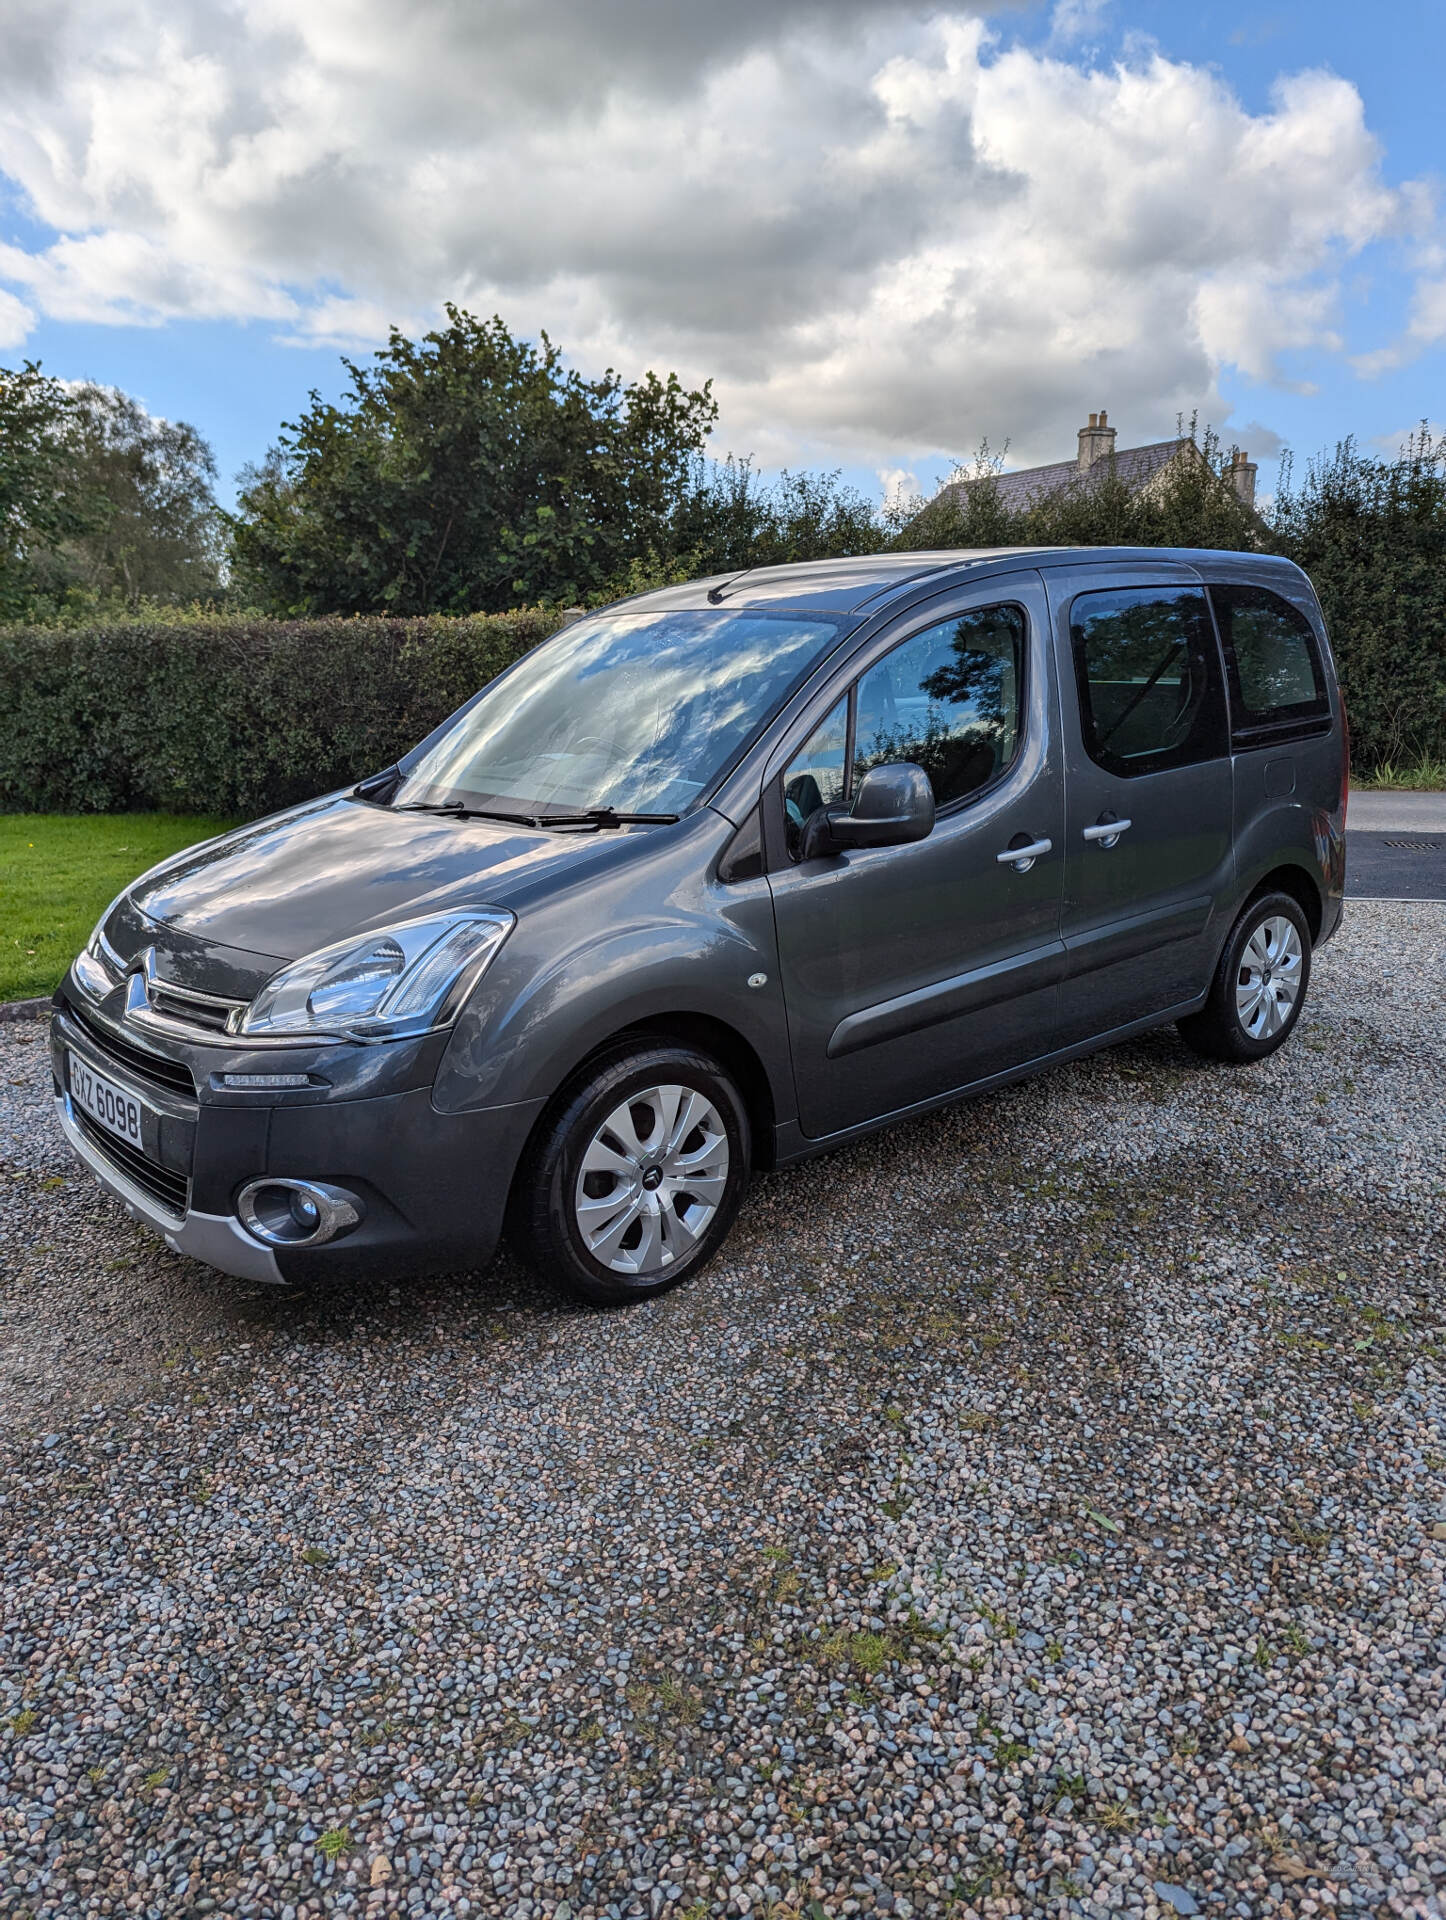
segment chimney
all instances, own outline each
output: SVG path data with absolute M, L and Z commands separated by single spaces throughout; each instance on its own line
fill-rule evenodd
M 1081 472 L 1087 471 L 1095 461 L 1113 454 L 1116 430 L 1108 425 L 1106 412 L 1102 409 L 1098 414 L 1090 413 L 1088 426 L 1079 430 L 1078 439 L 1078 467 Z
M 1250 461 L 1247 451 L 1236 448 L 1233 453 L 1227 475 L 1237 496 L 1246 507 L 1253 508 L 1254 503 L 1257 465 Z

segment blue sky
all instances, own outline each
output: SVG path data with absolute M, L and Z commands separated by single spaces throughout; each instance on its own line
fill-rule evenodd
M 1387 445 L 1424 415 L 1446 420 L 1446 232 L 1440 132 L 1446 13 L 1437 0 L 1166 4 L 1164 0 L 1080 0 L 930 16 L 880 0 L 735 5 L 672 0 L 664 33 L 651 0 L 619 0 L 604 41 L 582 0 L 536 0 L 525 35 L 514 10 L 418 5 L 404 38 L 382 0 L 318 0 L 302 30 L 275 0 L 16 3 L 21 17 L 0 91 L 0 364 L 38 357 L 51 372 L 115 383 L 210 438 L 227 484 L 307 399 L 342 391 L 341 350 L 364 356 L 391 320 L 419 329 L 449 296 L 529 331 L 545 324 L 582 367 L 716 376 L 724 416 L 715 446 L 777 464 L 841 465 L 862 488 L 928 483 L 986 436 L 1016 464 L 1068 455 L 1085 412 L 1106 404 L 1125 444 L 1154 437 L 1194 406 L 1263 459 L 1283 440 L 1306 455 L 1348 433 Z

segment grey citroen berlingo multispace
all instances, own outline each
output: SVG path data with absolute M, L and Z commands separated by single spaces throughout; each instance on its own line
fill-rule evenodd
M 1198 1053 L 1240 1063 L 1279 1047 L 1300 1015 L 1314 949 L 1338 926 L 1344 885 L 1347 731 L 1319 606 L 1305 575 L 1284 560 L 1211 550 L 1024 550 L 900 554 L 754 571 L 646 595 L 575 623 L 520 661 L 384 773 L 178 855 L 135 882 L 108 910 L 56 996 L 52 1053 L 60 1126 L 102 1183 L 176 1248 L 233 1274 L 286 1281 L 485 1263 L 508 1217 L 537 1264 L 595 1300 L 640 1298 L 695 1272 L 726 1236 L 750 1170 L 812 1155 L 879 1125 L 1173 1020 Z

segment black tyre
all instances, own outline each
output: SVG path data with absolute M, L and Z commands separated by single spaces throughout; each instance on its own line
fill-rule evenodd
M 1258 1060 L 1270 1055 L 1287 1040 L 1299 1017 L 1309 985 L 1312 937 L 1299 903 L 1285 893 L 1271 893 L 1249 901 L 1227 941 L 1205 1007 L 1177 1023 L 1181 1036 L 1194 1051 L 1206 1057 L 1236 1063 Z
M 718 1061 L 689 1047 L 645 1043 L 592 1065 L 566 1088 L 539 1131 L 523 1171 L 517 1212 L 523 1251 L 540 1272 L 597 1304 L 619 1304 L 659 1294 L 699 1270 L 727 1236 L 746 1186 L 751 1150 L 748 1114 L 735 1084 Z

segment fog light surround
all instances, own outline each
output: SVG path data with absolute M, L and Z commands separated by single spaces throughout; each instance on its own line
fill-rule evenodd
M 268 1247 L 316 1247 L 337 1239 L 358 1225 L 365 1211 L 361 1199 L 347 1190 L 326 1183 L 281 1177 L 267 1177 L 250 1182 L 237 1197 L 237 1213 L 248 1233 Z

